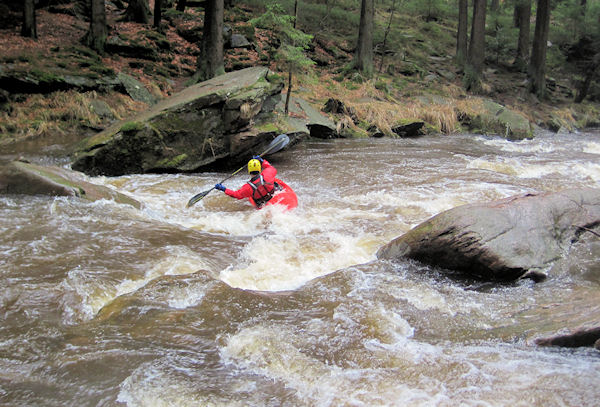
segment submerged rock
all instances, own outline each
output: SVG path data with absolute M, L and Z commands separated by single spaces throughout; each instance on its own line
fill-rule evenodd
M 569 334 L 561 335 L 557 335 L 549 337 L 536 339 L 535 342 L 538 346 L 548 346 L 571 347 L 594 347 L 600 350 L 600 327 L 596 327 L 592 328 L 583 328 Z
M 0 193 L 13 194 L 64 196 L 71 196 L 93 201 L 104 199 L 113 200 L 118 203 L 123 203 L 131 205 L 137 208 L 141 208 L 141 204 L 134 199 L 104 186 L 93 184 L 85 180 L 84 175 L 67 169 L 54 166 L 43 166 L 21 161 L 12 161 L 8 162 L 0 162 Z
M 423 128 L 425 124 L 423 121 L 415 121 L 407 123 L 398 125 L 392 128 L 392 131 L 400 137 L 403 138 L 411 138 L 418 137 L 424 135 Z
M 553 264 L 567 253 L 572 244 L 580 240 L 582 235 L 600 229 L 600 189 L 575 189 L 552 193 L 530 194 L 512 197 L 485 204 L 473 204 L 460 206 L 438 214 L 378 250 L 377 256 L 384 259 L 411 258 L 446 269 L 460 271 L 470 276 L 492 280 L 511 280 L 530 276 L 539 281 Z

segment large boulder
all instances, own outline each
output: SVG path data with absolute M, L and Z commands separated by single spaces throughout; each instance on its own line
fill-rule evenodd
M 269 71 L 264 67 L 253 67 L 219 76 L 210 80 L 191 86 L 176 94 L 157 103 L 147 110 L 128 119 L 114 124 L 85 142 L 82 146 L 72 168 L 93 175 L 119 175 L 133 173 L 194 171 L 222 159 L 239 155 L 251 148 L 258 151 L 268 144 L 281 129 L 275 128 L 263 132 L 259 130 L 243 137 L 230 137 L 235 134 L 246 131 L 255 124 L 256 117 L 263 112 L 263 107 L 268 99 L 280 94 L 284 84 L 278 81 L 271 82 L 267 75 Z
M 459 271 L 474 277 L 492 280 L 513 280 L 524 276 L 543 277 L 553 264 L 567 253 L 572 244 L 584 236 L 595 234 L 600 227 L 600 189 L 574 189 L 553 193 L 528 194 L 508 198 L 485 204 L 471 204 L 457 207 L 436 215 L 378 250 L 377 257 L 384 259 L 410 258 L 445 269 Z
M 9 194 L 64 196 L 70 196 L 92 201 L 103 199 L 112 200 L 118 203 L 129 204 L 139 209 L 142 205 L 133 198 L 104 186 L 98 185 L 88 182 L 83 174 L 63 168 L 54 166 L 43 166 L 21 161 L 12 161 L 4 162 L 0 161 L 0 193 Z
M 223 75 L 187 88 L 179 93 L 157 103 L 147 110 L 121 122 L 116 123 L 83 143 L 72 166 L 76 170 L 92 175 L 120 175 L 134 173 L 169 172 L 191 172 L 235 165 L 248 159 L 251 155 L 261 151 L 279 134 L 284 133 L 290 137 L 291 145 L 308 136 L 318 137 L 335 131 L 336 125 L 302 99 L 292 98 L 288 115 L 283 114 L 284 102 L 282 96 L 283 82 L 270 79 L 268 69 L 264 67 L 253 67 Z

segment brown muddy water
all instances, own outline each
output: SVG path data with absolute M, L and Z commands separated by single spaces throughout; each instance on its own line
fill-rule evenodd
M 600 134 L 541 135 L 534 140 L 514 143 L 475 135 L 434 136 L 411 140 L 398 139 L 309 141 L 271 157 L 280 177 L 298 192 L 299 208 L 286 213 L 276 208 L 258 211 L 215 190 L 190 210 L 184 206 L 189 198 L 229 175 L 224 172 L 187 175 L 140 175 L 92 179 L 144 202 L 142 211 L 108 201 L 92 203 L 65 198 L 0 195 L 0 406 L 597 406 L 600 399 L 600 352 L 590 349 L 537 348 L 534 338 L 600 321 L 600 242 L 585 252 L 570 252 L 549 271 L 551 278 L 540 284 L 524 281 L 503 285 L 452 279 L 439 270 L 410 261 L 377 261 L 376 249 L 433 215 L 461 204 L 486 201 L 531 191 L 553 191 L 573 187 L 600 187 Z M 224 184 L 239 188 L 247 177 L 238 175 Z M 66 158 L 33 157 L 67 166 Z

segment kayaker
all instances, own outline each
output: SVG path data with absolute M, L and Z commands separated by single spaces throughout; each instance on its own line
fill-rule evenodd
M 275 181 L 277 170 L 268 161 L 263 159 L 259 156 L 254 156 L 248 163 L 248 172 L 252 177 L 249 181 L 236 191 L 230 189 L 219 183 L 215 185 L 215 188 L 234 198 L 241 199 L 252 197 L 258 209 L 267 203 L 272 197 L 277 188 Z

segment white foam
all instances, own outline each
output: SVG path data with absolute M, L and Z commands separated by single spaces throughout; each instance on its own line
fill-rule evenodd
M 600 155 L 600 143 L 598 142 L 589 142 L 584 145 L 583 152 L 591 154 L 595 154 Z
M 377 369 L 365 367 L 340 367 L 336 362 L 318 359 L 303 350 L 315 345 L 306 335 L 298 335 L 284 326 L 271 326 L 259 325 L 242 329 L 234 335 L 228 338 L 225 346 L 221 348 L 221 355 L 225 363 L 234 364 L 266 379 L 283 382 L 286 388 L 293 389 L 299 398 L 314 406 L 348 405 L 363 406 L 384 405 L 388 406 L 401 405 L 425 405 L 447 397 L 442 393 L 433 394 L 417 386 L 399 382 L 394 369 Z M 367 342 L 365 348 L 360 351 L 369 360 L 369 354 L 384 356 L 387 361 L 383 364 L 410 366 L 422 363 L 433 363 L 439 352 L 430 355 L 430 362 L 421 351 L 428 354 L 427 348 L 434 349 L 428 345 L 421 346 L 418 342 L 402 340 L 402 346 L 392 349 Z M 395 316 L 387 321 L 402 321 Z M 406 322 L 400 322 L 401 327 Z M 392 351 L 398 353 L 392 356 Z
M 550 174 L 563 172 L 567 169 L 565 164 L 558 164 L 554 162 L 546 164 L 540 163 L 529 163 L 519 159 L 500 157 L 493 159 L 483 157 L 472 160 L 467 164 L 467 168 L 476 169 L 481 169 L 500 173 L 520 178 L 539 178 Z
M 354 264 L 364 263 L 374 258 L 374 250 L 370 246 L 368 237 L 355 237 L 332 232 L 332 233 L 314 235 L 274 234 L 256 237 L 246 246 L 242 253 L 242 257 L 232 266 L 223 271 L 220 276 L 221 280 L 234 287 L 256 290 L 273 291 L 280 291 L 296 289 L 307 282 L 317 277 L 322 276 Z
M 478 137 L 477 139 L 486 145 L 498 148 L 503 151 L 507 152 L 528 153 L 550 153 L 562 149 L 560 145 L 541 139 L 527 139 L 516 141 L 511 141 L 501 138 L 486 138 Z
M 120 296 L 132 293 L 145 286 L 150 282 L 162 276 L 171 275 L 184 275 L 193 273 L 202 268 L 209 268 L 201 257 L 194 253 L 187 248 L 179 246 L 173 246 L 165 249 L 170 253 L 167 257 L 161 258 L 147 266 L 147 270 L 143 275 L 115 281 L 109 277 L 107 270 L 86 268 L 80 266 L 69 271 L 66 279 L 61 283 L 62 289 L 66 292 L 63 307 L 64 318 L 66 323 L 76 323 L 92 319 L 105 306 Z M 194 305 L 201 300 L 202 293 L 191 293 L 195 295 L 171 299 L 171 303 L 176 307 L 184 307 Z M 94 278 L 94 275 L 105 276 L 102 278 Z
M 571 171 L 574 171 L 579 178 L 583 180 L 587 180 L 591 181 L 596 184 L 596 185 L 600 183 L 600 164 L 588 162 L 582 163 L 577 163 L 571 166 Z M 590 186 L 594 186 L 593 184 Z

